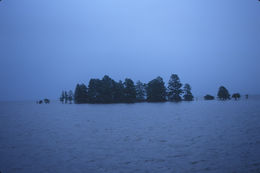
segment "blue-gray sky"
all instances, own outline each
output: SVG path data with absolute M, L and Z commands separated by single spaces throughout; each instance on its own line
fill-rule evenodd
M 1 0 L 0 6 L 0 100 L 11 100 L 36 99 L 45 97 L 52 98 L 58 98 L 62 89 L 74 89 L 76 83 L 87 83 L 90 78 L 102 78 L 105 73 L 116 80 L 123 79 L 129 77 L 135 81 L 139 80 L 146 82 L 158 76 L 162 76 L 167 84 L 171 73 L 177 73 L 180 77 L 182 82 L 191 84 L 194 95 L 203 95 L 207 93 L 215 95 L 219 86 L 223 85 L 227 87 L 231 93 L 236 92 L 255 94 L 259 94 L 260 82 L 259 76 L 260 72 L 260 2 L 256 0 L 159 0 L 94 0 L 90 1 L 82 0 Z

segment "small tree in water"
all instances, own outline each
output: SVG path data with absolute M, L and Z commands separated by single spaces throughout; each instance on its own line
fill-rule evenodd
M 68 95 L 66 90 L 64 93 L 65 100 L 65 104 L 67 104 L 68 99 Z
M 183 92 L 182 88 L 181 90 L 182 85 L 179 78 L 177 74 L 172 74 L 168 83 L 168 97 L 170 101 L 174 101 L 177 102 L 182 100 L 181 95 Z
M 215 99 L 214 96 L 212 96 L 208 94 L 205 96 L 204 95 L 204 99 L 207 100 L 214 100 Z
M 70 90 L 68 93 L 68 98 L 70 105 L 72 103 L 73 97 L 73 92 Z
M 60 102 L 64 103 L 65 95 L 64 91 L 62 91 L 62 93 L 60 97 Z
M 46 98 L 45 97 L 44 102 L 45 104 L 49 104 L 50 102 L 50 100 Z
M 184 97 L 183 95 L 185 101 L 192 101 L 194 97 L 193 96 L 191 92 L 191 86 L 189 84 L 185 84 L 184 87 L 184 91 L 183 89 L 184 93 Z
M 217 94 L 219 99 L 224 100 L 230 99 L 230 95 L 228 90 L 223 86 L 222 85 L 219 89 L 218 94 Z
M 240 98 L 241 97 L 239 93 L 235 93 L 232 95 L 232 99 L 233 98 L 236 100 Z

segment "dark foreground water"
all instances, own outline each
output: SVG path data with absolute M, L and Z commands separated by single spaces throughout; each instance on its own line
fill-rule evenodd
M 177 104 L 171 103 L 151 104 L 153 103 L 97 105 L 63 105 L 55 102 L 48 105 L 37 105 L 32 102 L 0 102 L 0 172 L 5 173 L 94 173 L 101 173 L 105 172 L 114 173 L 143 173 L 147 172 L 152 173 L 183 173 L 205 172 L 232 173 L 260 173 L 260 100 L 255 99 L 232 101 L 223 102 L 219 101 L 203 101 L 185 102 Z

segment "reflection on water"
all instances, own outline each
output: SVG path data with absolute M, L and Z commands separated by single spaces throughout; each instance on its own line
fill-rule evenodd
M 155 104 L 149 103 L 127 104 L 91 105 L 63 105 L 55 102 L 49 105 L 39 105 L 29 102 L 0 102 L 0 172 L 5 173 L 51 172 L 56 173 L 63 172 L 89 172 L 93 173 L 98 172 L 157 172 L 219 172 L 223 173 L 238 172 L 260 172 L 260 99 L 248 99 L 250 100 L 230 101 L 225 102 L 217 101 L 200 101 L 177 103 L 161 103 Z

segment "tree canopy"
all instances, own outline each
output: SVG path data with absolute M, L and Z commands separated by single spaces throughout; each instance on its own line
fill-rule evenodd
M 185 101 L 192 101 L 193 99 L 194 98 L 192 93 L 191 92 L 191 86 L 189 84 L 185 84 L 184 87 L 183 92 L 184 90 L 184 96 L 183 96 Z
M 126 78 L 123 83 L 120 79 L 118 82 L 106 75 L 101 79 L 90 79 L 88 85 L 82 84 L 77 84 L 75 88 L 74 95 L 71 90 L 68 92 L 63 90 L 59 100 L 63 103 L 71 103 L 74 99 L 74 103 L 78 104 L 85 103 L 122 103 L 149 102 L 158 102 L 171 101 L 178 102 L 183 100 L 186 101 L 193 101 L 194 97 L 191 91 L 192 87 L 187 83 L 183 86 L 178 75 L 173 73 L 170 77 L 167 88 L 167 90 L 162 77 L 158 77 L 150 81 L 147 84 L 137 80 L 136 85 L 133 80 L 129 78 Z M 222 85 L 219 90 L 217 95 L 219 99 L 224 100 L 230 99 L 230 95 L 227 89 Z M 208 95 L 204 96 L 204 100 L 213 100 L 215 96 Z M 237 99 L 241 97 L 239 93 L 232 94 L 232 98 Z
M 207 94 L 205 97 L 204 95 L 204 99 L 207 100 L 214 100 L 216 98 L 214 96 Z
M 83 103 L 88 103 L 88 94 L 87 87 L 83 84 L 77 84 L 75 89 L 74 96 L 74 102 L 78 104 Z
M 182 88 L 181 90 L 182 84 L 183 83 L 181 83 L 179 78 L 177 74 L 172 74 L 168 83 L 168 98 L 171 102 L 172 101 L 178 102 L 182 100 L 181 95 L 183 92 Z
M 146 85 L 140 81 L 137 81 L 136 86 L 136 98 L 137 102 L 141 102 L 145 101 L 146 97 Z
M 127 78 L 126 77 L 124 84 L 124 101 L 128 103 L 132 103 L 136 101 L 136 89 L 134 83 L 131 79 Z
M 241 95 L 238 93 L 234 93 L 232 96 L 232 98 L 236 99 L 234 100 L 240 99 Z
M 147 85 L 146 91 L 147 93 L 147 101 L 150 102 L 162 102 L 166 101 L 166 90 L 163 79 L 161 77 L 157 77 L 157 78 L 150 81 Z
M 225 100 L 230 99 L 230 95 L 228 90 L 223 86 L 222 85 L 219 89 L 218 94 L 217 94 L 219 99 L 221 100 Z

